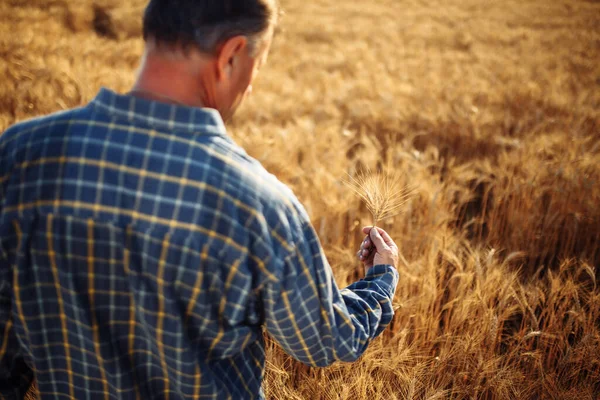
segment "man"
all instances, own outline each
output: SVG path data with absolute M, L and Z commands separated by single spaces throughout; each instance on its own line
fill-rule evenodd
M 397 246 L 383 230 L 364 228 L 367 235 L 358 254 L 367 269 L 366 278 L 340 291 L 307 214 L 294 195 L 230 139 L 223 125 L 250 91 L 252 82 L 267 57 L 278 11 L 274 0 L 209 1 L 205 0 L 151 0 L 143 17 L 146 48 L 138 80 L 131 92 L 122 96 L 104 88 L 87 106 L 15 125 L 0 136 L 0 396 L 5 399 L 22 398 L 35 376 L 42 399 L 172 399 L 195 398 L 242 399 L 260 398 L 265 358 L 262 327 L 291 355 L 307 365 L 326 366 L 337 360 L 355 361 L 393 317 L 392 301 L 397 281 Z

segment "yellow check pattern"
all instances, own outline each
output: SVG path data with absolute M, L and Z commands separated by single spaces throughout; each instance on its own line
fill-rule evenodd
M 88 106 L 17 124 L 0 135 L 0 399 L 22 399 L 35 378 L 42 399 L 264 399 L 261 387 L 265 362 L 263 327 L 293 357 L 311 366 L 325 366 L 337 360 L 352 361 L 359 357 L 370 343 L 394 317 L 391 305 L 398 277 L 396 270 L 384 265 L 373 267 L 364 279 L 342 290 L 337 287 L 318 239 L 302 206 L 290 190 L 228 138 L 222 120 L 216 110 L 182 107 L 125 96 L 103 89 Z

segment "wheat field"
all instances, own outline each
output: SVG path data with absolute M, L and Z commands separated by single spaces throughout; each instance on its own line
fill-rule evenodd
M 269 399 L 600 399 L 600 74 L 600 2 L 591 0 L 391 0 L 367 1 L 281 0 L 284 11 L 267 66 L 262 69 L 252 95 L 228 127 L 235 140 L 294 190 L 307 209 L 324 246 L 340 288 L 362 277 L 362 268 L 354 257 L 362 238 L 359 228 L 372 222 L 368 210 L 342 181 L 362 168 L 377 169 L 390 164 L 403 183 L 415 188 L 402 214 L 379 223 L 396 239 L 402 253 L 394 322 L 356 363 L 313 369 L 298 364 L 269 341 L 265 391 Z M 0 133 L 11 123 L 87 103 L 102 85 L 124 93 L 131 87 L 142 51 L 141 14 L 145 0 L 0 0 Z

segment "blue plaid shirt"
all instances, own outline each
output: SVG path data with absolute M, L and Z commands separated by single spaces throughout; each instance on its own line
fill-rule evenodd
M 35 375 L 42 398 L 101 399 L 172 399 L 195 398 L 242 399 L 264 398 L 261 388 L 265 361 L 263 326 L 288 354 L 311 366 L 325 366 L 337 360 L 355 361 L 393 318 L 392 300 L 399 275 L 391 266 L 374 266 L 364 279 L 340 291 L 308 216 L 292 192 L 230 139 L 216 110 L 183 107 L 126 96 L 103 89 L 88 106 L 17 124 L 0 136 L 0 399 L 21 399 Z

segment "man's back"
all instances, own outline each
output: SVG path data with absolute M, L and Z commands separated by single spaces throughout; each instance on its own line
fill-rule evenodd
M 41 392 L 70 393 L 56 376 L 65 377 L 66 384 L 119 397 L 121 382 L 141 393 L 162 392 L 163 382 L 169 382 L 176 398 L 179 386 L 184 393 L 219 393 L 219 388 L 244 389 L 243 380 L 253 393 L 261 383 L 247 378 L 260 375 L 264 356 L 259 345 L 261 319 L 256 291 L 270 277 L 264 262 L 273 256 L 257 234 L 267 227 L 263 214 L 266 189 L 261 185 L 276 185 L 275 181 L 243 155 L 226 136 L 211 112 L 136 100 L 129 115 L 121 114 L 126 98 L 104 91 L 88 107 L 34 121 L 7 132 L 0 142 L 2 151 L 2 228 L 2 239 L 10 265 L 16 265 L 13 289 L 16 309 L 23 319 L 12 321 L 22 337 L 32 340 L 22 345 L 31 352 L 26 357 L 34 360 Z M 177 110 L 172 126 L 163 126 L 170 110 Z M 134 389 L 135 380 L 145 382 L 148 387 Z M 145 118 L 146 107 L 156 108 Z M 275 205 L 283 196 L 271 200 Z
M 327 365 L 334 360 L 355 360 L 387 324 L 393 313 L 390 302 L 396 282 L 395 269 L 381 266 L 372 269 L 373 286 L 368 280 L 357 283 L 371 301 L 366 302 L 349 292 L 346 299 L 338 290 L 306 214 L 290 191 L 228 139 L 217 111 L 184 107 L 122 96 L 103 90 L 89 106 L 16 126 L 0 137 L 0 229 L 1 245 L 0 328 L 4 332 L 0 348 L 0 379 L 11 381 L 16 396 L 26 388 L 34 370 L 41 397 L 100 398 L 259 398 L 264 366 L 263 323 L 285 350 L 308 365 Z

